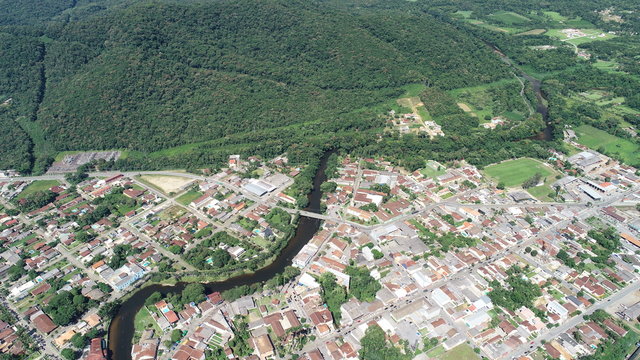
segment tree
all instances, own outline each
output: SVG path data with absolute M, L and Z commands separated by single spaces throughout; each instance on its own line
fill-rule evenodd
M 87 338 L 81 334 L 77 333 L 75 334 L 74 334 L 70 340 L 71 344 L 76 348 L 78 349 L 82 349 L 86 346 L 87 342 Z
M 183 304 L 187 304 L 193 302 L 197 302 L 195 303 L 201 302 L 204 298 L 204 290 L 205 290 L 203 285 L 199 283 L 191 283 L 186 286 L 183 290 L 181 296 L 182 294 L 182 300 L 181 300 Z
M 61 351 L 61 355 L 67 360 L 75 360 L 76 358 L 76 352 L 73 350 L 69 348 L 66 348 Z
M 319 280 L 322 290 L 321 294 L 323 299 L 332 315 L 336 324 L 339 324 L 341 317 L 341 313 L 340 306 L 347 301 L 347 292 L 345 288 L 337 283 L 337 279 L 335 275 L 329 272 L 326 272 L 321 275 Z
M 120 303 L 117 299 L 116 301 L 106 303 L 100 308 L 98 313 L 100 317 L 105 318 L 110 318 L 114 316 L 118 311 L 120 307 Z
M 322 183 L 320 188 L 323 193 L 334 193 L 337 188 L 337 184 L 334 182 L 326 182 Z
M 145 300 L 145 306 L 149 306 L 153 305 L 158 302 L 162 299 L 162 294 L 159 292 L 157 291 L 153 293 Z
M 377 325 L 372 325 L 366 330 L 365 335 L 361 340 L 361 346 L 359 358 L 362 360 L 398 360 L 411 359 L 411 354 L 403 354 L 400 349 L 394 346 L 387 340 L 385 332 Z
M 349 293 L 361 301 L 369 302 L 374 301 L 377 291 L 381 289 L 381 286 L 378 281 L 373 278 L 365 267 L 354 267 L 350 266 L 346 268 L 345 273 L 350 276 L 349 289 Z
M 75 288 L 70 291 L 61 291 L 57 294 L 53 296 L 47 305 L 45 311 L 57 325 L 64 326 L 69 324 L 80 316 L 88 307 L 88 301 L 89 299 L 81 295 L 79 289 Z
M 174 343 L 178 342 L 183 337 L 182 335 L 182 331 L 178 329 L 174 329 L 171 334 L 171 341 Z

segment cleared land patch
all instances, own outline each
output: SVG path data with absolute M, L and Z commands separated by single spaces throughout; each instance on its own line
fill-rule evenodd
M 517 25 L 529 22 L 530 19 L 522 15 L 512 12 L 501 12 L 488 16 L 493 20 L 500 22 L 507 25 Z
M 532 30 L 531 30 L 516 34 L 518 36 L 537 35 L 545 34 L 544 33 L 548 30 L 544 29 L 534 29 Z
M 467 112 L 471 112 L 472 110 L 467 104 L 463 103 L 457 103 L 458 107 L 460 107 L 463 111 Z
M 166 194 L 179 191 L 180 189 L 193 181 L 193 179 L 182 177 L 177 176 L 155 175 L 143 175 L 137 178 L 146 184 L 150 185 L 155 188 L 158 189 Z
M 507 186 L 508 187 L 513 187 L 521 185 L 525 181 L 532 177 L 538 172 L 543 178 L 553 174 L 553 170 L 551 168 L 536 160 L 528 158 L 522 158 L 520 159 L 510 160 L 497 164 L 488 166 L 484 170 L 486 174 Z
M 443 360 L 474 360 L 479 359 L 479 357 L 468 344 L 462 344 L 446 352 L 437 358 Z

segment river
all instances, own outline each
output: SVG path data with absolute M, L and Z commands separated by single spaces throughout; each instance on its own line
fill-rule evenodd
M 536 96 L 537 101 L 536 106 L 536 112 L 542 115 L 543 120 L 546 125 L 545 129 L 530 139 L 550 141 L 553 140 L 553 127 L 548 118 L 548 108 L 543 94 L 541 90 L 541 81 L 533 77 L 526 73 L 521 69 L 514 65 L 512 60 L 503 53 L 496 46 L 486 43 L 497 53 L 498 53 L 501 59 L 515 70 L 531 84 Z
M 132 341 L 134 334 L 134 317 L 143 306 L 146 299 L 155 292 L 159 292 L 164 295 L 174 292 L 181 292 L 189 282 L 181 282 L 174 285 L 164 285 L 156 284 L 145 287 L 136 291 L 132 296 L 122 303 L 118 313 L 114 316 L 109 327 L 108 345 L 109 359 L 114 360 L 131 360 Z M 252 273 L 242 275 L 218 282 L 203 283 L 206 293 L 221 292 L 237 286 L 248 285 L 266 281 L 284 270 L 286 266 L 291 265 L 293 258 L 314 235 L 320 227 L 321 220 L 304 216 L 300 216 L 295 234 L 278 256 L 271 264 Z M 309 204 L 305 210 L 319 213 L 322 194 L 320 186 L 326 179 L 325 171 L 328 158 L 331 152 L 324 154 L 313 182 L 313 190 L 308 196 Z

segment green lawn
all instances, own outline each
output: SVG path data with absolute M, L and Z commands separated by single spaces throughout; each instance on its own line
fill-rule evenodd
M 446 352 L 437 358 L 441 360 L 479 360 L 479 357 L 468 344 L 462 344 Z
M 56 180 L 38 180 L 33 182 L 24 189 L 17 197 L 19 199 L 27 196 L 28 195 L 38 191 L 42 191 L 47 190 L 52 187 L 61 184 Z
M 511 160 L 486 167 L 484 171 L 488 175 L 496 179 L 508 187 L 512 187 L 520 185 L 525 181 L 533 176 L 537 173 L 539 173 L 544 177 L 554 174 L 553 170 L 539 161 L 527 158 L 520 158 L 522 159 Z
M 555 191 L 553 190 L 552 190 L 550 186 L 546 185 L 540 185 L 542 186 L 538 186 L 527 189 L 527 190 L 532 196 L 541 201 L 553 201 L 553 198 L 549 197 L 550 192 L 551 193 Z
M 446 172 L 446 168 L 442 167 L 438 170 L 438 165 L 435 163 L 430 162 L 425 166 L 426 167 L 420 170 L 420 171 L 424 176 L 434 178 L 438 176 L 442 175 Z
M 605 154 L 619 159 L 629 164 L 638 164 L 640 161 L 640 145 L 626 139 L 620 138 L 601 130 L 588 125 L 582 125 L 574 129 L 578 137 L 577 142 L 595 150 L 604 149 Z
M 179 203 L 186 206 L 203 195 L 200 191 L 190 190 L 176 199 Z
M 134 321 L 134 325 L 135 333 L 136 337 L 139 337 L 145 329 L 152 328 L 154 329 L 156 334 L 162 334 L 161 330 L 155 321 L 154 321 L 146 307 L 142 307 L 135 317 Z

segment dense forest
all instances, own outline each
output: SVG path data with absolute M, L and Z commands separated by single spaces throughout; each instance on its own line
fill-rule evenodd
M 291 130 L 298 143 L 306 138 L 300 130 L 313 123 L 324 123 L 340 132 L 355 120 L 373 121 L 372 114 L 360 111 L 399 95 L 404 84 L 424 82 L 446 89 L 489 82 L 509 76 L 505 66 L 480 41 L 425 13 L 408 16 L 403 12 L 394 11 L 358 14 L 313 2 L 272 0 L 261 2 L 237 1 L 173 3 L 168 1 L 136 3 L 95 12 L 99 15 L 81 16 L 91 4 L 64 10 L 64 4 L 43 4 L 36 13 L 28 3 L 11 10 L 50 18 L 46 25 L 32 25 L 31 18 L 16 16 L 14 20 L 23 24 L 3 27 L 13 48 L 2 53 L 1 95 L 16 100 L 4 110 L 3 127 L 22 134 L 8 137 L 16 150 L 0 167 L 16 167 L 23 171 L 34 158 L 19 159 L 18 155 L 52 156 L 58 150 L 129 149 L 147 153 L 185 144 L 221 141 L 256 145 L 254 134 L 278 128 L 275 134 Z M 202 150 L 204 158 L 196 161 L 200 164 L 217 159 L 207 147 L 224 148 L 208 143 Z M 264 148 L 274 148 L 267 138 L 257 135 Z M 292 144 L 285 141 L 276 151 L 284 150 Z M 48 151 L 24 151 L 34 147 Z M 15 120 L 21 116 L 25 118 L 18 124 Z
M 546 78 L 543 88 L 549 100 L 550 118 L 557 139 L 564 125 L 585 123 L 620 134 L 620 126 L 584 116 L 566 101 L 567 96 L 588 86 L 579 81 L 588 75 L 590 87 L 609 86 L 632 107 L 640 106 L 637 82 L 625 74 L 640 74 L 640 41 L 630 36 L 580 44 L 578 48 L 594 52 L 594 59 L 616 59 L 620 73 L 606 73 L 577 58 L 575 48 L 538 33 L 522 36 L 460 20 L 459 11 L 471 12 L 476 20 L 511 26 L 494 15 L 508 10 L 527 15 L 523 30 L 554 26 L 545 11 L 555 11 L 571 19 L 566 26 L 593 26 L 619 33 L 637 31 L 638 3 L 626 0 L 533 2 L 510 0 L 488 2 L 483 0 L 445 1 L 364 0 L 330 1 L 241 0 L 135 1 L 128 0 L 0 1 L 0 37 L 0 169 L 13 168 L 25 173 L 42 173 L 60 150 L 127 149 L 129 157 L 102 168 L 132 169 L 197 168 L 222 164 L 230 153 L 271 157 L 286 151 L 297 151 L 306 160 L 330 148 L 367 156 L 384 156 L 411 169 L 423 166 L 425 157 L 443 161 L 465 159 L 479 166 L 517 156 L 545 157 L 554 145 L 534 139 L 545 125 L 539 116 L 526 117 L 529 112 L 513 76 L 518 71 L 503 62 L 491 47 L 504 52 L 518 67 Z M 447 136 L 434 139 L 417 135 L 380 134 L 385 124 L 381 116 L 411 83 L 427 87 L 419 96 Z M 472 104 L 475 86 L 493 85 L 485 93 L 498 114 L 515 111 L 526 119 L 490 132 L 478 126 L 482 120 L 459 109 L 453 89 L 471 89 L 463 93 Z M 604 21 L 597 12 L 616 5 L 624 21 Z M 634 125 L 638 119 L 626 116 L 623 121 Z M 547 51 L 536 49 L 553 44 Z M 532 100 L 530 86 L 525 95 Z

